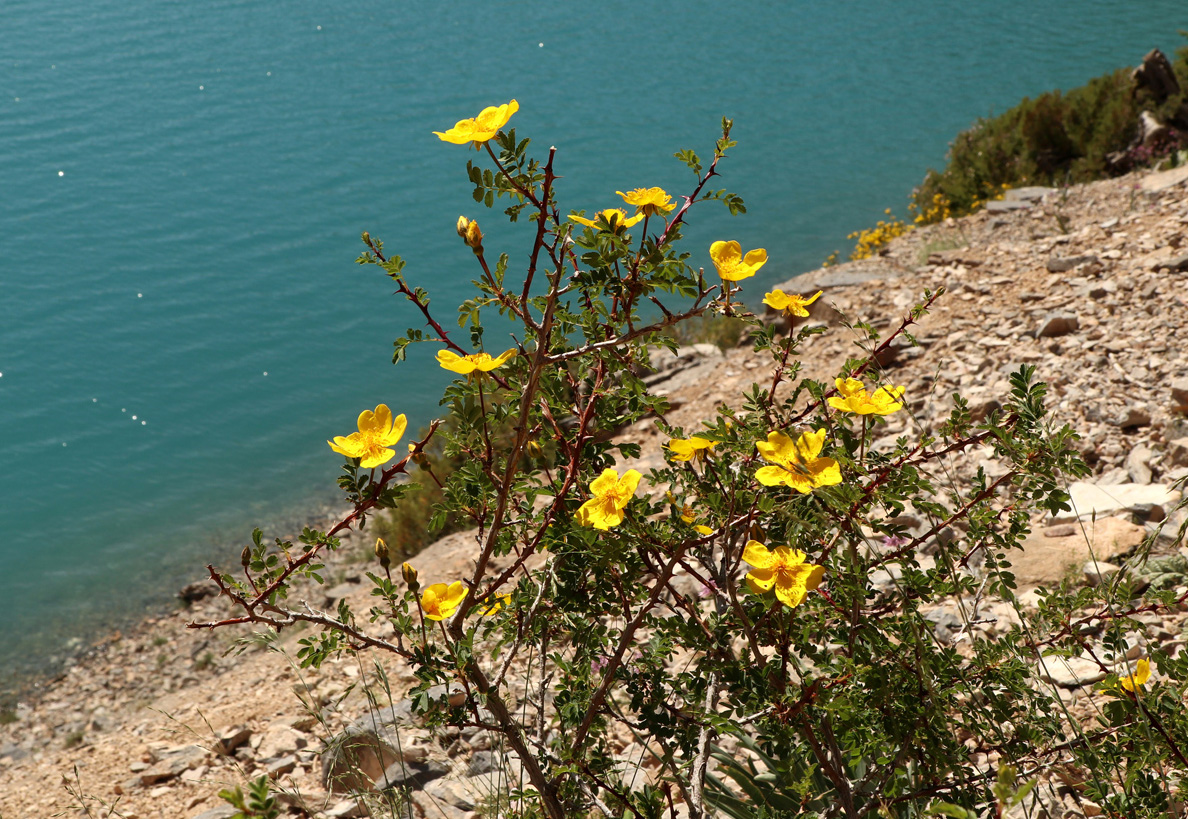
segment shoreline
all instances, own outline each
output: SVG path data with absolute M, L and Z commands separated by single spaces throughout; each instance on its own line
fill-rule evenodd
M 202 584 L 206 578 L 203 563 L 197 562 L 189 580 L 164 596 L 152 595 L 143 599 L 143 608 L 116 616 L 93 636 L 88 637 L 85 632 L 65 636 L 61 648 L 37 658 L 31 663 L 14 668 L 11 672 L 0 674 L 0 715 L 13 709 L 19 702 L 31 700 L 47 687 L 60 682 L 68 676 L 72 667 L 99 660 L 111 644 L 127 640 L 136 640 L 160 624 L 189 609 L 189 605 L 184 596 L 187 589 Z M 328 521 L 335 522 L 342 517 L 335 512 L 336 505 L 327 501 L 317 501 L 315 508 L 307 508 L 304 513 L 287 514 L 270 524 L 283 538 L 296 536 L 303 526 L 324 527 Z M 238 547 L 228 542 L 222 550 L 225 554 L 208 554 L 204 560 L 217 566 L 234 558 Z M 250 530 L 239 541 L 250 541 Z

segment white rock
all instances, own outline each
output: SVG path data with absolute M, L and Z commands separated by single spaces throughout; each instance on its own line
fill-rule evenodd
M 1059 513 L 1058 520 L 1086 519 L 1094 515 L 1102 517 L 1151 505 L 1158 505 L 1168 509 L 1180 499 L 1180 493 L 1165 485 L 1128 483 L 1104 486 L 1078 481 L 1069 487 L 1073 509 L 1071 513 Z
M 1080 657 L 1067 658 L 1056 656 L 1043 657 L 1038 666 L 1037 673 L 1041 680 L 1068 688 L 1074 688 L 1099 682 L 1107 677 L 1108 673 L 1092 660 Z

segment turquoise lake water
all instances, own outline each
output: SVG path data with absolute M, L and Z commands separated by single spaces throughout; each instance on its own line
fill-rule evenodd
M 342 3 L 144 0 L 6 0 L 0 37 L 0 614 L 0 668 L 6 674 L 46 666 L 75 639 L 99 636 L 166 600 L 206 562 L 235 556 L 255 523 L 279 531 L 316 505 L 331 500 L 340 459 L 324 444 L 329 436 L 350 432 L 357 412 L 385 401 L 415 429 L 433 417 L 444 378 L 427 347 L 393 368 L 390 342 L 417 320 L 376 271 L 353 265 L 365 228 L 407 259 L 409 278 L 432 288 L 438 305 L 456 304 L 466 294 L 474 260 L 453 233 L 457 215 L 482 216 L 488 247 L 524 261 L 525 239 L 474 206 L 465 176 L 466 149 L 441 143 L 430 133 L 514 97 L 522 107 L 511 123 L 541 151 L 555 144 L 563 205 L 588 211 L 618 204 L 615 189 L 659 185 L 676 194 L 689 189 L 692 176 L 671 154 L 685 146 L 709 154 L 721 115 L 735 117 L 738 146 L 723 166 L 723 185 L 744 195 L 750 213 L 731 219 L 723 207 L 695 209 L 687 233 L 691 250 L 723 237 L 768 249 L 770 260 L 751 292 L 814 266 L 890 206 L 903 213 L 908 193 L 929 166 L 941 166 L 948 140 L 973 120 L 1049 88 L 1068 87 L 1140 58 L 1152 46 L 1175 50 L 1188 17 L 1183 0 L 1142 3 L 982 1 L 947 3 L 686 2 L 649 4 L 609 0 L 592 6 L 487 0 L 483 3 L 346 0 Z

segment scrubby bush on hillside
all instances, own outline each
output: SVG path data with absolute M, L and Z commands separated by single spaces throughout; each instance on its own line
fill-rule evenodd
M 885 440 L 883 420 L 923 399 L 886 380 L 874 364 L 878 354 L 903 339 L 940 294 L 927 292 L 885 339 L 870 324 L 853 325 L 862 351 L 826 384 L 800 377 L 799 351 L 822 326 L 797 323 L 816 296 L 772 291 L 766 299 L 790 315 L 784 337 L 738 308 L 740 287 L 766 263 L 766 252 L 723 240 L 691 253 L 681 248 L 683 222 L 690 208 L 717 202 L 742 213 L 741 198 L 710 186 L 733 143 L 728 120 L 707 165 L 689 150 L 677 154 L 694 174 L 690 194 L 676 201 L 657 187 L 622 192 L 620 208 L 570 213 L 559 205 L 553 150 L 542 164 L 505 125 L 516 109 L 514 100 L 438 135 L 488 152 L 467 170 L 476 203 L 510 202 L 505 213 L 535 239 L 523 274 L 512 275 L 509 256 L 488 253 L 477 221 L 459 219 L 457 252 L 473 256 L 475 296 L 460 307 L 457 329 L 447 330 L 414 272 L 367 233 L 361 262 L 382 271 L 425 320 L 397 342 L 397 360 L 429 347 L 456 378 L 444 392 L 450 425 L 435 422 L 406 449 L 404 418 L 381 404 L 360 414 L 356 430 L 330 442 L 346 459 L 340 484 L 353 510 L 336 526 L 272 545 L 256 535 L 239 572 L 210 572 L 238 615 L 203 627 L 248 623 L 277 631 L 304 624 L 299 661 L 313 668 L 341 653 L 371 651 L 408 665 L 419 682 L 409 697 L 428 723 L 485 730 L 493 748 L 518 759 L 519 785 L 489 802 L 487 815 L 568 817 L 836 817 L 997 816 L 1037 778 L 1057 770 L 1111 816 L 1154 816 L 1166 811 L 1188 772 L 1188 723 L 1181 688 L 1188 661 L 1151 647 L 1151 664 L 1128 665 L 1127 614 L 1184 603 L 1156 590 L 1141 602 L 1127 578 L 1092 589 L 1048 589 L 1037 612 L 1019 606 L 1009 560 L 1038 513 L 1066 510 L 1065 480 L 1085 474 L 1072 429 L 1053 423 L 1032 367 L 1016 370 L 1002 408 L 976 424 L 960 396 L 944 428 Z M 425 576 L 377 545 L 371 609 L 324 611 L 288 600 L 295 578 L 317 575 L 321 555 L 409 491 L 398 479 L 438 443 L 458 468 L 445 479 L 434 521 L 453 516 L 473 525 L 473 561 L 461 576 Z M 666 420 L 667 404 L 638 377 L 654 345 L 672 345 L 669 328 L 710 313 L 744 319 L 771 367 L 734 408 L 724 406 L 693 428 L 674 428 Z M 1090 724 L 1073 718 L 1041 670 L 1083 653 L 1104 670 L 1107 705 Z M 664 463 L 645 476 L 622 462 L 640 453 L 613 433 L 650 418 L 667 437 Z M 961 485 L 950 478 L 948 459 L 975 446 L 988 448 L 1004 468 Z M 961 611 L 956 637 L 941 638 L 925 607 L 947 598 Z M 993 596 L 1011 606 L 1012 626 L 980 631 L 978 608 Z M 496 312 L 515 326 L 514 336 L 493 344 L 482 321 Z M 633 742 L 644 758 L 619 756 Z
M 1180 49 L 1172 65 L 1180 85 L 1180 93 L 1160 102 L 1134 82 L 1131 69 L 1120 69 L 1067 92 L 1051 91 L 1023 102 L 998 116 L 982 119 L 958 136 L 951 145 L 944 172 L 930 171 L 913 196 L 917 206 L 924 210 L 940 195 L 957 215 L 965 214 L 1005 186 L 1058 185 L 1090 181 L 1130 171 L 1137 161 L 1165 155 L 1186 144 L 1183 133 L 1174 133 L 1139 152 L 1136 140 L 1140 133 L 1139 112 L 1150 111 L 1158 120 L 1176 127 L 1188 98 L 1188 48 Z

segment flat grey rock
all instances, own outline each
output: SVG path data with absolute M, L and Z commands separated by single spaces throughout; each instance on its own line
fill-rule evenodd
M 1048 194 L 1057 192 L 1056 188 L 1040 186 L 1028 186 L 1018 188 L 1008 189 L 1004 194 L 1004 201 L 1016 201 L 1033 202 L 1038 201 Z
M 238 815 L 238 811 L 229 805 L 225 805 L 209 809 L 191 818 L 194 819 L 231 819 L 231 817 Z
M 812 292 L 818 289 L 826 289 L 859 285 L 872 281 L 900 277 L 904 271 L 879 259 L 854 261 L 834 268 L 820 268 L 787 281 L 777 287 L 787 292 Z
M 1126 483 L 1107 486 L 1078 481 L 1069 487 L 1074 513 L 1083 520 L 1092 516 L 1100 518 L 1123 512 L 1133 512 L 1152 504 L 1168 509 L 1180 499 L 1180 492 L 1160 484 L 1146 484 Z
M 1076 331 L 1079 327 L 1079 318 L 1073 313 L 1052 313 L 1045 317 L 1036 332 L 1037 337 L 1042 338 L 1062 336 Z
M 387 768 L 382 775 L 375 780 L 375 789 L 380 790 L 394 788 L 423 788 L 428 782 L 446 775 L 450 772 L 449 766 L 442 762 L 430 759 L 419 762 L 398 761 Z
M 1072 270 L 1084 264 L 1099 261 L 1097 257 L 1093 255 L 1076 255 L 1078 256 L 1058 257 L 1054 256 L 1049 258 L 1046 264 L 1047 270 L 1054 273 L 1067 272 Z
M 1031 202 L 1019 200 L 1005 200 L 993 200 L 986 203 L 985 210 L 989 213 L 1002 213 L 1030 209 L 1032 206 Z
M 1045 681 L 1067 688 L 1075 688 L 1099 682 L 1108 676 L 1108 672 L 1104 670 L 1094 661 L 1079 657 L 1067 658 L 1056 656 L 1044 657 L 1038 666 L 1038 676 Z

